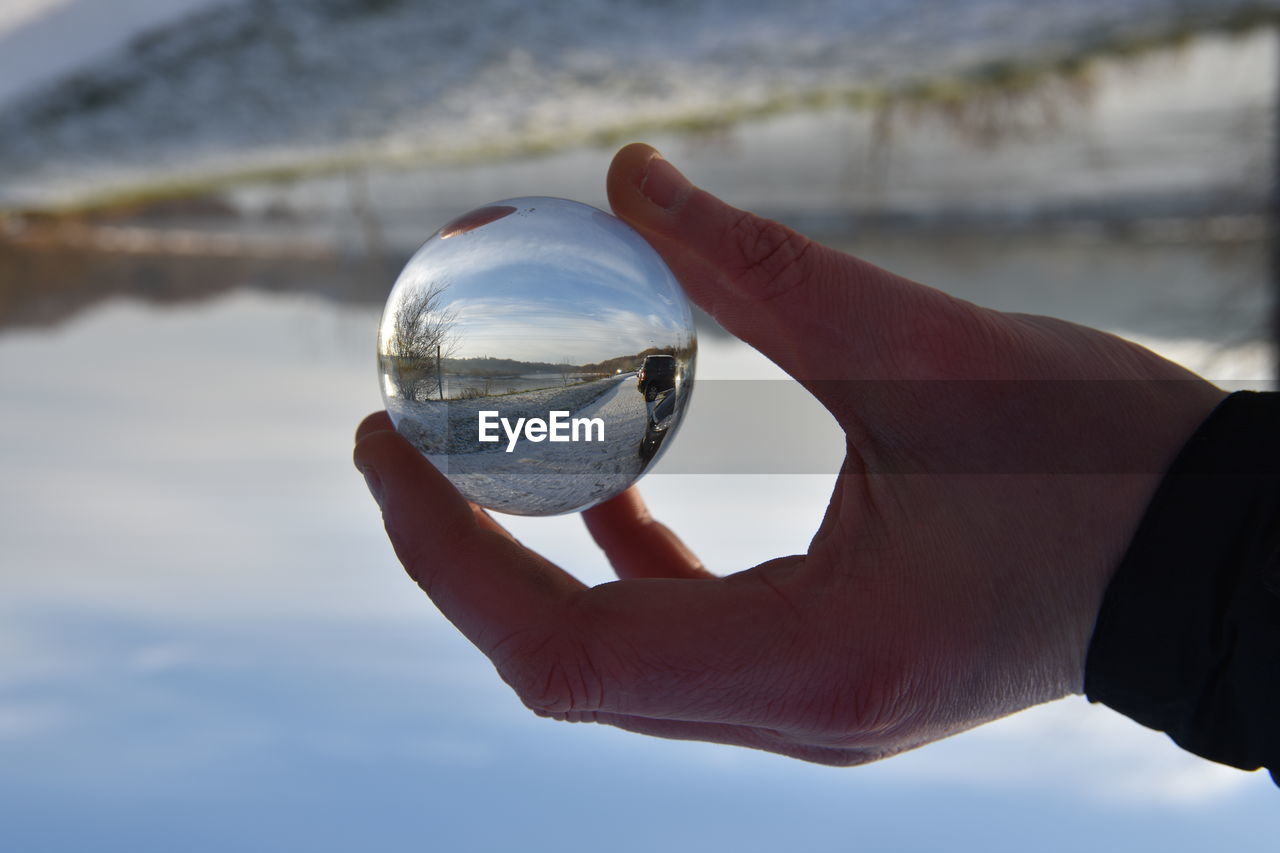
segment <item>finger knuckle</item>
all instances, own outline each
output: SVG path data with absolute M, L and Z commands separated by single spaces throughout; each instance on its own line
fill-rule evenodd
M 740 290 L 750 293 L 761 299 L 770 299 L 787 292 L 801 284 L 805 280 L 812 242 L 782 224 L 744 213 L 731 224 L 725 233 L 727 255 L 738 260 L 731 270 L 732 284 Z
M 900 691 L 888 684 L 882 683 L 869 685 L 863 689 L 855 691 L 847 698 L 851 719 L 856 721 L 856 726 L 863 738 L 868 738 L 875 742 L 881 742 L 886 737 L 901 730 L 907 717 L 906 710 L 900 698 Z
M 428 535 L 405 509 L 396 506 L 384 516 L 384 526 L 393 550 L 407 573 L 432 600 L 436 599 L 435 593 L 436 579 L 448 566 L 463 563 L 468 548 L 473 544 L 474 524 L 468 519 L 440 519 Z M 448 543 L 448 547 L 442 547 L 442 543 Z
M 603 699 L 602 678 L 588 650 L 581 644 L 560 638 L 550 637 L 533 638 L 510 638 L 499 645 L 493 656 L 500 674 L 511 687 L 525 706 L 539 715 L 560 718 L 569 718 L 599 709 Z
M 440 565 L 439 552 L 428 542 L 424 541 L 419 537 L 404 534 L 402 526 L 387 525 L 388 536 L 397 557 L 409 576 L 430 599 L 435 600 L 434 582 Z

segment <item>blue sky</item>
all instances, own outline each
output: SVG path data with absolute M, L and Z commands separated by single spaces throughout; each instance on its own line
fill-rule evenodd
M 350 434 L 359 416 L 379 405 L 371 348 L 375 311 L 341 310 L 321 301 L 240 293 L 216 302 L 164 310 L 116 301 L 52 332 L 0 335 L 0 394 L 8 413 L 0 425 L 0 542 L 0 848 L 67 852 L 104 843 L 130 850 L 312 849 L 557 850 L 586 843 L 620 851 L 666 849 L 1049 850 L 1208 849 L 1269 850 L 1280 824 L 1269 779 L 1204 763 L 1117 715 L 1077 699 L 1054 703 L 875 766 L 839 771 L 724 747 L 647 739 L 599 727 L 556 724 L 533 717 L 403 575 L 383 537 L 374 508 L 349 460 Z M 825 503 L 830 481 L 824 476 L 657 475 L 642 483 L 656 513 L 673 524 L 714 570 L 729 571 L 804 548 Z M 593 583 L 610 575 L 575 517 L 510 520 L 519 536 Z M 774 375 L 742 346 L 718 338 L 703 348 L 707 377 Z M 165 355 L 181 344 L 180 363 Z
M 401 275 L 393 299 L 411 299 L 425 288 L 444 287 L 440 306 L 457 316 L 452 330 L 458 358 L 488 357 L 536 362 L 587 364 L 656 347 L 685 346 L 692 331 L 692 319 L 678 284 L 661 259 L 636 232 L 603 212 L 562 199 L 518 199 L 518 211 L 474 230 L 441 239 L 435 237 L 417 252 Z M 383 328 L 390 328 L 391 315 L 383 316 Z

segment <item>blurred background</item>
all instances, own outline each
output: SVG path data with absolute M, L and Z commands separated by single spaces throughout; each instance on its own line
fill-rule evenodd
M 1271 780 L 1186 756 L 1164 738 L 1081 698 L 1059 701 L 875 766 L 836 771 L 733 748 L 657 740 L 533 718 L 400 572 L 349 454 L 355 423 L 380 406 L 373 339 L 384 298 L 409 252 L 456 213 L 505 196 L 558 195 L 604 206 L 604 169 L 620 143 L 650 141 L 703 187 L 895 271 L 990 307 L 1062 316 L 1129 336 L 1231 388 L 1275 385 L 1271 234 L 1279 3 L 1212 0 L 899 0 L 470 1 L 331 0 L 7 0 L 0 4 L 0 848 L 7 850 L 555 850 L 587 844 L 613 850 L 1272 850 L 1280 821 Z M 642 484 L 651 506 L 720 573 L 804 549 L 822 514 L 840 459 L 839 434 L 814 405 L 797 415 L 806 463 L 700 475 L 664 461 Z M 575 517 L 510 520 L 515 534 L 591 583 L 609 572 Z M 776 368 L 702 318 L 698 380 L 778 379 Z M 678 444 L 734 431 L 724 411 L 695 401 Z

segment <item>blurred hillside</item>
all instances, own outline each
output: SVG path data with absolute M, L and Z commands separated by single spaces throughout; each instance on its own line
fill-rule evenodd
M 1094 61 L 1181 42 L 1194 33 L 1249 30 L 1270 21 L 1280 8 L 1279 0 L 1078 0 L 1074 3 L 907 0 L 897 3 L 802 0 L 782 5 L 760 0 L 674 0 L 656 5 L 609 0 L 559 0 L 536 4 L 504 0 L 476 0 L 465 5 L 375 0 L 244 0 L 211 6 L 134 36 L 124 48 L 11 100 L 0 121 L 0 206 L 44 207 L 103 196 L 171 194 L 241 178 L 294 178 L 373 164 L 458 165 L 665 130 L 706 131 L 796 111 L 853 105 L 886 113 L 928 107 L 957 119 L 964 132 L 982 137 L 1064 105 L 1041 98 L 1046 78 L 1067 84 L 1064 93 L 1087 91 Z M 66 45 L 45 45 L 44 53 L 72 54 L 85 49 L 83 32 Z M 52 16 L 85 11 L 72 2 Z M 33 45 L 36 31 L 9 39 Z M 27 29 L 50 26 L 48 15 Z

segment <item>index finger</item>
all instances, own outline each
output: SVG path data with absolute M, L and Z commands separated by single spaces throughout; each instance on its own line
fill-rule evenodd
M 486 654 L 490 654 L 512 633 L 551 623 L 573 595 L 585 588 L 581 582 L 477 517 L 471 506 L 441 472 L 395 431 L 377 430 L 364 434 L 356 444 L 354 460 L 378 498 L 389 539 L 407 572 L 459 630 Z
M 619 495 L 584 512 L 583 519 L 594 540 L 605 553 L 619 578 L 670 578 L 703 579 L 714 577 L 674 533 L 653 518 L 636 488 L 631 487 Z

